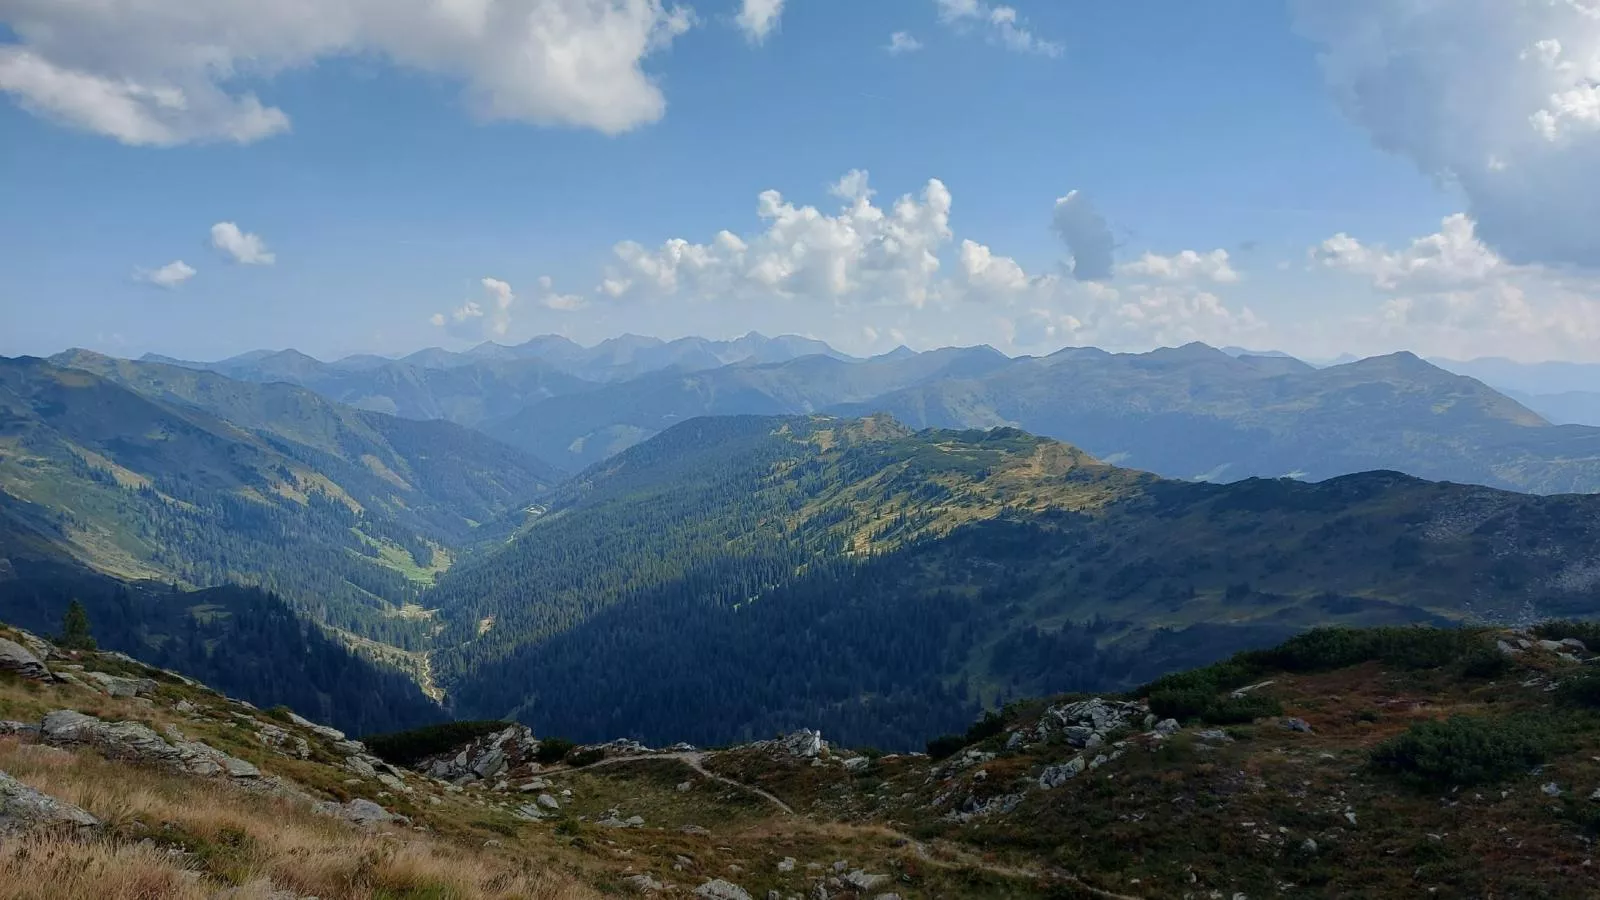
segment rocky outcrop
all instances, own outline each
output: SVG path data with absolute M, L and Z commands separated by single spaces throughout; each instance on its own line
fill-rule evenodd
M 94 747 L 107 757 L 154 765 L 170 770 L 202 777 L 225 776 L 236 779 L 255 779 L 261 776 L 259 769 L 249 762 L 233 757 L 202 742 L 184 740 L 175 727 L 168 726 L 169 741 L 145 725 L 132 721 L 109 722 L 72 710 L 58 710 L 45 716 L 40 726 L 39 737 L 42 742 L 54 746 L 86 745 Z
M 75 831 L 97 828 L 101 824 L 99 820 L 77 806 L 61 801 L 21 783 L 6 773 L 0 771 L 0 835 L 12 834 L 43 829 L 57 829 Z
M 379 825 L 394 822 L 410 822 L 405 817 L 392 813 L 376 803 L 362 798 L 356 798 L 343 805 L 329 800 L 318 803 L 313 807 L 315 812 L 344 820 L 359 826 Z
M 149 696 L 156 691 L 157 685 L 153 679 L 145 678 L 128 678 L 97 671 L 85 671 L 80 674 L 80 679 L 110 696 L 121 697 Z
M 4 638 L 0 638 L 0 670 L 13 672 L 26 678 L 41 680 L 50 678 L 50 673 L 43 662 L 35 653 L 15 642 Z
M 535 758 L 541 744 L 526 725 L 512 724 L 502 730 L 483 736 L 450 753 L 428 758 L 417 765 L 418 769 L 432 777 L 445 780 L 460 785 L 480 780 L 496 778 L 518 770 L 525 772 L 536 771 L 539 767 Z
M 1031 729 L 1018 729 L 1008 741 L 1008 749 L 1019 749 L 1033 743 L 1061 740 L 1076 748 L 1094 749 L 1104 744 L 1113 732 L 1150 727 L 1154 722 L 1146 705 L 1140 702 L 1108 700 L 1094 696 L 1085 700 L 1053 706 L 1047 709 Z
M 826 754 L 829 748 L 828 743 L 822 739 L 820 730 L 801 729 L 783 738 L 779 743 L 790 755 L 800 758 L 815 758 Z

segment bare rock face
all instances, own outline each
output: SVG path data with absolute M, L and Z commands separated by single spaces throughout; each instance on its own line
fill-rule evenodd
M 27 678 L 41 680 L 50 678 L 50 674 L 43 661 L 30 650 L 15 642 L 8 639 L 0 638 L 0 670 L 13 672 Z
M 252 763 L 232 757 L 202 742 L 182 740 L 181 733 L 173 732 L 174 743 L 170 743 L 149 727 L 136 722 L 108 722 L 71 710 L 58 710 L 45 716 L 39 728 L 40 741 L 51 746 L 78 745 L 92 746 L 108 757 L 155 765 L 181 773 L 205 777 L 224 775 L 236 779 L 256 779 L 262 775 Z
M 99 820 L 77 806 L 56 799 L 23 784 L 4 772 L 0 772 L 0 835 L 14 834 L 41 829 L 59 829 L 75 831 L 96 828 L 101 824 Z

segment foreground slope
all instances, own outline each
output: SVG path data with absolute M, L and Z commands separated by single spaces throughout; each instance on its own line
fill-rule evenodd
M 282 385 L 257 386 L 169 366 L 129 363 L 80 354 L 71 361 L 104 373 L 61 367 L 36 359 L 0 360 L 0 490 L 7 498 L 7 525 L 29 534 L 15 543 L 48 544 L 91 567 L 125 579 L 155 578 L 195 585 L 241 582 L 272 588 L 331 624 L 391 638 L 415 627 L 386 617 L 415 596 L 469 536 L 474 523 L 525 502 L 553 479 L 551 470 L 508 447 L 447 423 L 411 422 L 336 406 L 308 392 Z
M 1316 483 L 1261 479 L 1222 485 L 1171 481 L 1097 462 L 1076 448 L 1014 430 L 914 432 L 888 418 L 729 417 L 693 420 L 617 456 L 566 485 L 506 545 L 448 574 L 430 597 L 446 625 L 433 660 L 457 713 L 478 717 L 511 714 L 586 738 L 624 734 L 657 741 L 749 739 L 802 724 L 819 724 L 851 740 L 904 748 L 1009 696 L 1125 686 L 1323 623 L 1394 624 L 1600 613 L 1595 542 L 1600 539 L 1600 497 L 1533 496 L 1375 472 Z M 659 677 L 625 677 L 642 667 Z
M 1591 858 L 1600 770 L 1600 684 L 1588 645 L 1600 642 L 1593 626 L 1548 623 L 1534 631 L 1402 629 L 1320 632 L 1116 696 L 1065 696 L 1023 701 L 936 745 L 938 756 L 852 750 L 811 731 L 712 751 L 681 744 L 661 751 L 624 741 L 574 748 L 524 727 L 484 721 L 358 741 L 282 709 L 262 711 L 172 675 L 105 654 L 58 650 L 25 633 L 0 629 L 0 894 L 31 900 L 109 897 L 548 898 L 655 895 L 718 898 L 1069 898 L 1448 896 L 1580 898 L 1600 891 Z

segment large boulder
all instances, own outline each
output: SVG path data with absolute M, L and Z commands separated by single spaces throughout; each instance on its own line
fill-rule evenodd
M 801 729 L 780 740 L 780 744 L 787 752 L 796 757 L 803 758 L 815 758 L 823 754 L 828 748 L 828 743 L 822 739 L 821 732 L 807 729 Z
M 5 638 L 0 638 L 0 670 L 12 672 L 31 679 L 47 679 L 51 675 L 42 660 L 31 651 L 20 644 Z
M 157 685 L 154 680 L 147 678 L 128 678 L 97 671 L 84 671 L 81 677 L 110 696 L 119 697 L 147 696 L 155 692 Z
M 315 805 L 314 810 L 319 813 L 339 818 L 360 826 L 383 824 L 399 821 L 404 822 L 409 821 L 404 817 L 390 812 L 378 804 L 363 798 L 356 798 L 345 804 L 340 804 L 330 801 L 324 801 Z
M 4 772 L 0 772 L 0 834 L 12 834 L 39 829 L 51 828 L 76 831 L 98 827 L 101 823 L 94 816 L 74 805 L 56 799 L 23 784 Z
M 695 889 L 694 895 L 705 900 L 752 900 L 751 896 L 744 888 L 722 879 L 716 879 L 705 883 Z

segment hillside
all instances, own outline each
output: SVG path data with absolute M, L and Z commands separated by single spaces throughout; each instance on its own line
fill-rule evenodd
M 470 537 L 474 524 L 529 501 L 555 477 L 548 467 L 490 439 L 447 423 L 415 422 L 339 407 L 307 391 L 280 385 L 257 386 L 170 366 L 122 362 L 78 353 L 72 362 L 100 369 L 104 375 L 27 358 L 0 360 L 0 493 L 8 497 L 6 522 L 27 533 L 13 538 L 18 544 L 47 545 L 104 573 L 127 579 L 155 578 L 195 586 L 241 583 L 271 588 L 321 621 L 383 639 L 414 642 L 421 636 L 418 624 L 393 616 L 452 561 L 451 553 Z
M 264 711 L 184 679 L 110 654 L 60 650 L 27 633 L 0 627 L 0 893 L 21 900 L 88 900 L 111 896 L 198 898 L 575 898 L 656 895 L 732 900 L 764 896 L 957 900 L 1295 896 L 1465 896 L 1583 898 L 1600 891 L 1589 857 L 1597 823 L 1591 794 L 1600 782 L 1600 678 L 1592 674 L 1594 628 L 1552 622 L 1533 631 L 1400 629 L 1320 632 L 1122 694 L 1023 700 L 955 735 L 929 742 L 935 756 L 847 747 L 813 731 L 713 750 L 682 744 L 659 750 L 624 741 L 570 748 L 548 732 L 488 721 L 356 740 L 283 709 Z
M 1600 536 L 1600 499 L 1584 496 L 1538 497 L 1377 472 L 1314 483 L 1261 479 L 1222 485 L 1173 481 L 1100 463 L 1075 448 L 1011 429 L 913 432 L 889 419 L 727 417 L 689 421 L 598 465 L 553 494 L 513 541 L 447 574 L 430 597 L 445 624 L 434 662 L 459 716 L 515 716 L 589 739 L 607 735 L 720 743 L 812 723 L 855 741 L 903 748 L 1011 696 L 1121 687 L 1327 623 L 1370 625 L 1590 615 L 1600 611 L 1593 547 Z M 661 678 L 628 678 L 642 664 Z

